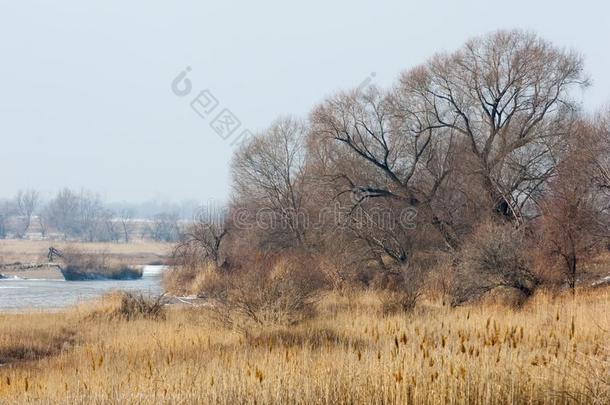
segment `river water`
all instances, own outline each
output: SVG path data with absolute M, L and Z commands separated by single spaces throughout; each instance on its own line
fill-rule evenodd
M 112 291 L 120 290 L 141 293 L 145 295 L 157 295 L 162 293 L 161 278 L 165 266 L 144 266 L 143 278 L 136 280 L 75 281 L 32 279 L 6 279 L 0 280 L 0 312 L 30 310 L 50 310 L 63 308 L 84 301 L 93 299 Z

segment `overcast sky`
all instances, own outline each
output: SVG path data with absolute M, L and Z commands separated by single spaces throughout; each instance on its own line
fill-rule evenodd
M 605 1 L 520 1 L 500 2 L 478 1 L 343 1 L 313 0 L 296 3 L 285 1 L 100 1 L 67 0 L 57 1 L 0 0 L 0 197 L 9 197 L 21 188 L 37 188 L 48 194 L 62 187 L 85 188 L 100 192 L 107 200 L 141 201 L 149 198 L 215 200 L 225 200 L 229 191 L 228 168 L 234 140 L 245 128 L 254 131 L 263 128 L 279 115 L 289 113 L 305 116 L 316 103 L 337 90 L 356 86 L 375 72 L 374 82 L 383 86 L 391 84 L 400 72 L 423 62 L 435 52 L 456 49 L 468 38 L 503 28 L 522 28 L 534 31 L 561 46 L 578 49 L 584 56 L 593 85 L 584 95 L 586 109 L 592 110 L 610 101 L 609 7 Z M 242 123 L 225 141 L 210 126 L 211 121 L 226 108 Z M 201 117 L 191 109 L 190 102 L 205 89 L 219 102 L 215 109 Z M 177 96 L 171 89 L 172 80 L 189 65 L 192 90 L 187 96 Z M 212 109 L 214 102 L 200 97 L 198 107 Z

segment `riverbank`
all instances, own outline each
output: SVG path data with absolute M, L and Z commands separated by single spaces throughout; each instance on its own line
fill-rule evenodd
M 69 246 L 80 251 L 87 252 L 105 252 L 112 258 L 125 260 L 131 263 L 154 264 L 161 264 L 167 260 L 172 248 L 172 244 L 159 242 L 138 240 L 128 243 L 96 243 L 74 242 L 22 240 L 11 239 L 9 240 L 0 240 L 0 262 L 5 263 L 23 262 L 24 263 L 38 263 L 47 262 L 48 249 L 52 246 L 60 250 L 62 250 Z
M 13 278 L 6 280 L 0 280 L 0 312 L 13 311 L 55 311 L 66 308 L 80 302 L 96 299 L 112 291 L 127 291 L 149 295 L 157 295 L 162 293 L 161 281 L 165 266 L 141 266 L 142 277 L 134 280 L 95 280 L 68 282 L 60 275 L 61 279 L 39 278 Z
M 572 297 L 568 294 L 555 297 L 540 293 L 518 311 L 493 304 L 452 309 L 435 302 L 426 302 L 412 314 L 383 315 L 379 297 L 372 292 L 328 293 L 317 304 L 317 316 L 298 325 L 249 326 L 241 332 L 227 323 L 210 307 L 169 306 L 162 317 L 116 317 L 116 298 L 108 297 L 93 304 L 81 305 L 59 313 L 0 315 L 0 391 L 0 402 L 135 403 L 299 403 L 476 403 L 593 403 L 607 399 L 610 392 L 607 377 L 610 370 L 610 293 L 608 289 L 598 289 Z
M 51 280 L 64 279 L 58 264 L 52 263 L 27 263 L 15 262 L 17 263 L 4 264 L 0 264 L 0 274 L 8 278 L 33 279 L 47 279 Z
M 25 270 L 12 270 L 4 269 L 0 270 L 1 273 L 7 277 L 11 278 L 16 277 L 24 279 L 38 279 L 59 280 L 63 280 L 64 278 L 59 269 L 55 267 L 46 267 L 44 268 L 33 269 Z
M 92 243 L 45 241 L 17 240 L 0 240 L 0 273 L 10 277 L 14 276 L 27 279 L 63 279 L 61 272 L 52 266 L 46 266 L 48 259 L 47 255 L 49 247 L 53 246 L 61 251 L 69 247 L 85 253 L 98 253 L 103 252 L 110 262 L 119 263 L 126 263 L 130 265 L 163 264 L 167 262 L 172 246 L 171 244 L 147 241 L 135 241 L 127 244 L 109 243 Z M 13 264 L 20 263 L 22 266 Z

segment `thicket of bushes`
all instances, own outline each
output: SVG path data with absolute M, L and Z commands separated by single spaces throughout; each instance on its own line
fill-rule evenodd
M 561 49 L 529 32 L 502 31 L 472 40 L 453 53 L 435 55 L 428 62 L 404 72 L 389 90 L 372 86 L 341 92 L 320 103 L 305 120 L 285 116 L 239 147 L 233 159 L 233 196 L 223 220 L 202 217 L 184 234 L 175 251 L 176 268 L 167 276 L 169 290 L 192 293 L 213 299 L 231 314 L 240 312 L 256 322 L 279 321 L 291 323 L 310 311 L 315 295 L 326 289 L 374 288 L 381 290 L 387 312 L 412 309 L 422 294 L 435 295 L 453 306 L 483 298 L 491 292 L 508 291 L 518 305 L 542 285 L 575 289 L 581 273 L 587 271 L 587 263 L 608 246 L 610 191 L 610 114 L 604 112 L 590 117 L 574 99 L 573 94 L 588 85 L 582 59 L 576 52 Z
M 137 279 L 142 277 L 143 268 L 130 266 L 115 260 L 111 260 L 106 252 L 85 252 L 73 247 L 69 247 L 61 253 L 60 260 L 61 262 L 60 269 L 66 280 L 71 281 L 93 280 L 100 279 Z

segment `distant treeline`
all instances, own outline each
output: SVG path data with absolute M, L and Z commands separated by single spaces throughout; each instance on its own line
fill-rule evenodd
M 107 203 L 96 193 L 84 190 L 76 191 L 64 188 L 46 202 L 39 191 L 31 189 L 21 190 L 12 198 L 0 200 L 0 239 L 9 238 L 34 238 L 71 239 L 91 242 L 98 241 L 128 242 L 135 238 L 171 242 L 177 240 L 181 223 L 187 223 L 197 209 L 197 203 L 187 202 L 176 204 L 152 201 L 138 204 L 122 203 Z

